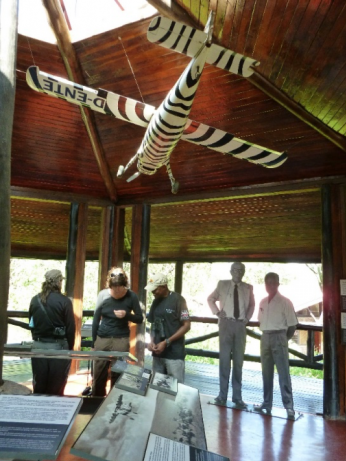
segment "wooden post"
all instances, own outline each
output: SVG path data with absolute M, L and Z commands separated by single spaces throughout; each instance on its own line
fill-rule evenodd
M 146 305 L 146 292 L 144 288 L 147 282 L 148 262 L 149 258 L 150 226 L 150 205 L 137 205 L 133 207 L 132 222 L 132 233 L 131 256 L 131 287 L 133 291 L 137 293 L 144 316 L 145 315 Z M 139 365 L 143 366 L 144 362 L 145 340 L 145 317 L 144 322 L 140 325 L 132 325 L 130 331 L 130 352 L 137 357 Z
M 111 250 L 111 229 L 113 229 L 114 213 L 114 206 L 109 206 L 104 208 L 102 212 L 101 229 L 99 247 L 99 290 L 102 290 L 105 286 L 106 279 L 107 277 L 107 273 L 111 266 L 111 261 L 112 257 Z
M 3 383 L 2 374 L 4 345 L 7 340 L 7 317 L 6 313 L 7 309 L 9 289 L 11 246 L 10 221 L 11 216 L 10 205 L 11 152 L 11 145 L 14 111 L 15 89 L 16 76 L 15 73 L 15 67 L 17 51 L 17 40 L 18 4 L 17 0 L 0 0 L 0 109 L 0 208 L 1 212 L 0 227 L 0 387 Z
M 345 278 L 345 199 L 345 191 L 343 187 L 336 185 L 324 185 L 322 189 L 322 257 L 323 279 L 323 314 L 324 324 L 323 328 L 324 344 L 324 416 L 333 419 L 345 414 L 345 350 L 341 343 L 341 321 L 340 298 L 340 279 Z
M 86 246 L 87 224 L 87 220 L 88 208 L 87 204 L 82 204 L 72 203 L 70 214 L 70 225 L 68 246 L 66 268 L 66 295 L 72 300 L 76 326 L 76 332 L 74 350 L 81 350 L 81 332 L 83 312 L 84 273 L 85 273 Z M 70 373 L 75 373 L 78 369 L 79 361 L 72 361 Z
M 125 217 L 125 208 L 116 207 L 112 238 L 112 255 L 111 266 L 123 267 L 124 257 L 124 239 Z
M 175 265 L 175 278 L 174 291 L 180 294 L 182 293 L 183 281 L 183 267 L 184 263 L 181 261 L 177 261 Z

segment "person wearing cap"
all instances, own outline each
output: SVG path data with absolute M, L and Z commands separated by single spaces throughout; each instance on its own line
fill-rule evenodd
M 112 267 L 108 273 L 106 283 L 106 288 L 100 291 L 98 295 L 92 325 L 92 337 L 94 350 L 103 351 L 111 351 L 128 352 L 130 347 L 130 335 L 129 322 L 139 324 L 143 322 L 143 315 L 137 295 L 128 288 L 128 278 L 124 270 L 119 267 Z M 94 360 L 93 373 L 92 395 L 104 397 L 106 393 L 106 387 L 110 364 L 116 361 L 111 362 L 106 360 Z M 119 374 L 111 372 L 111 386 L 113 386 Z
M 242 372 L 246 342 L 246 326 L 252 316 L 254 311 L 255 303 L 252 285 L 241 281 L 245 273 L 245 265 L 240 262 L 236 262 L 231 265 L 230 273 L 233 279 L 219 281 L 215 290 L 211 293 L 207 299 L 208 304 L 213 314 L 218 317 L 219 335 L 219 370 L 220 390 L 219 395 L 215 398 L 214 404 L 225 405 L 227 401 L 230 374 L 231 370 L 231 356 L 233 360 L 232 383 L 232 400 L 238 409 L 245 409 L 248 407 L 242 399 Z M 218 302 L 219 306 L 215 303 Z
M 176 378 L 180 384 L 184 382 L 185 368 L 185 334 L 190 330 L 191 324 L 186 301 L 181 294 L 168 290 L 168 280 L 166 275 L 159 273 L 150 278 L 145 290 L 153 293 L 155 299 L 152 303 L 147 319 L 151 324 L 151 341 L 148 345 L 148 350 L 152 352 L 153 360 L 153 372 L 157 372 L 170 375 Z
M 271 272 L 266 274 L 265 279 L 265 285 L 268 296 L 261 301 L 259 307 L 258 319 L 262 333 L 261 342 L 261 358 L 263 385 L 263 403 L 260 405 L 255 405 L 253 410 L 271 414 L 273 398 L 274 364 L 276 366 L 279 377 L 279 384 L 281 393 L 282 401 L 287 413 L 287 418 L 294 420 L 295 416 L 291 381 L 289 369 L 289 361 L 288 342 L 293 336 L 298 322 L 292 302 L 278 292 L 279 282 L 279 274 Z
M 74 345 L 75 337 L 75 323 L 72 303 L 70 299 L 61 293 L 63 276 L 60 270 L 53 269 L 46 272 L 41 292 L 32 298 L 29 309 L 29 324 L 31 328 L 33 339 L 33 343 L 32 350 L 72 350 Z M 33 392 L 37 394 L 63 395 L 67 381 L 71 363 L 71 359 L 58 359 L 32 358 L 33 386 Z

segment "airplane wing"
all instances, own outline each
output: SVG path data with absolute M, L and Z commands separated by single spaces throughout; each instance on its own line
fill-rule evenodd
M 275 168 L 283 164 L 287 158 L 287 154 L 284 152 L 280 153 L 248 142 L 240 139 L 229 133 L 189 119 L 186 126 L 181 139 L 193 143 L 204 146 L 224 154 L 230 154 L 239 159 L 242 159 L 269 168 Z
M 160 16 L 153 19 L 150 24 L 147 33 L 147 39 L 151 42 L 186 55 L 193 58 L 201 46 L 206 40 L 208 36 L 204 32 Z M 253 67 L 261 64 L 256 60 L 245 56 L 215 44 L 211 44 L 206 62 L 215 66 L 236 74 L 248 77 L 254 73 Z
M 57 98 L 63 99 L 71 103 L 87 107 L 98 112 L 118 118 L 146 128 L 155 111 L 155 107 L 102 89 L 96 90 L 80 85 L 62 78 L 51 75 L 41 71 L 37 66 L 32 66 L 27 69 L 26 75 L 27 83 L 33 90 L 44 93 Z M 271 168 L 279 166 L 286 160 L 288 154 L 275 152 L 239 139 L 231 134 L 198 122 L 188 119 L 186 126 L 181 139 L 190 142 L 201 145 L 225 154 L 230 154 L 240 159 L 244 159 L 263 166 Z
M 34 90 L 61 99 L 63 99 L 71 103 L 90 108 L 95 111 L 115 117 L 143 127 L 147 127 L 150 120 L 155 111 L 155 107 L 102 89 L 95 90 L 75 83 L 67 80 L 63 78 L 54 76 L 41 71 L 37 66 L 32 66 L 27 69 L 26 76 L 26 80 L 29 86 Z

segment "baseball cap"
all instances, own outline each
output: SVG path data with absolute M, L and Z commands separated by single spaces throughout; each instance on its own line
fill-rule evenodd
M 64 278 L 61 271 L 56 269 L 54 269 L 47 271 L 45 274 L 45 279 L 48 281 L 55 281 L 62 278 L 63 280 Z
M 154 291 L 157 287 L 161 286 L 169 284 L 168 283 L 168 281 L 167 276 L 161 273 L 159 273 L 150 278 L 149 281 L 148 285 L 144 289 L 151 292 Z

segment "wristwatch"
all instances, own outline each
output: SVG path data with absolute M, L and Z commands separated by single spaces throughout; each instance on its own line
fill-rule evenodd
M 166 347 L 169 347 L 171 343 L 169 340 L 170 339 L 165 339 L 166 345 Z

